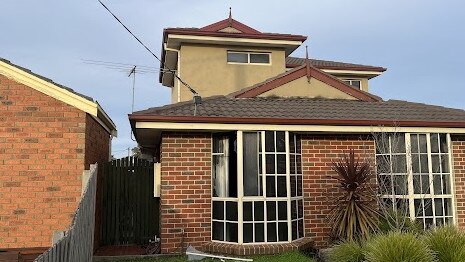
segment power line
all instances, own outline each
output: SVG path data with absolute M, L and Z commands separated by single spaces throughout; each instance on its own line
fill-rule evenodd
M 170 69 L 166 64 L 162 62 L 162 60 L 147 47 L 134 33 L 132 33 L 130 29 L 122 23 L 122 22 L 105 4 L 100 0 L 98 0 L 101 5 L 122 25 L 143 47 L 163 65 L 163 67 L 168 69 L 173 75 L 179 81 L 191 91 L 194 95 L 194 97 L 199 95 L 198 94 L 190 85 L 189 85 L 185 82 L 176 74 L 174 70 Z

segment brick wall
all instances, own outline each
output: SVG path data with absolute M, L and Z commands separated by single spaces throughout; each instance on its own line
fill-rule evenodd
M 184 242 L 185 247 L 190 244 L 196 247 L 200 247 L 204 243 L 210 241 L 211 237 L 211 135 L 206 133 L 165 133 L 162 135 L 161 150 L 161 176 L 162 180 L 160 204 L 160 228 L 162 253 L 168 253 L 179 252 L 182 239 L 181 229 L 185 229 Z
M 71 221 L 81 195 L 82 174 L 85 164 L 94 163 L 104 154 L 108 155 L 108 146 L 101 146 L 109 140 L 98 141 L 102 132 L 93 125 L 85 112 L 0 75 L 0 244 L 0 248 L 45 247 L 51 245 L 52 237 L 54 231 L 67 229 Z M 97 139 L 86 144 L 86 134 Z M 99 152 L 95 153 L 89 148 L 99 145 Z
M 109 133 L 91 116 L 87 113 L 86 118 L 85 141 L 85 169 L 88 169 L 91 164 L 99 163 L 99 169 L 97 175 L 96 209 L 95 224 L 95 230 L 94 249 L 97 249 L 100 245 L 100 241 L 101 233 L 100 235 L 102 214 L 102 187 L 103 163 L 108 162 L 109 160 L 110 148 L 109 146 L 111 142 Z
M 375 154 L 375 148 L 374 141 L 355 135 L 338 136 L 318 135 L 304 135 L 302 139 L 303 184 L 304 196 L 304 202 L 305 236 L 313 238 L 317 247 L 322 247 L 327 246 L 330 241 L 330 228 L 328 224 L 327 216 L 330 210 L 334 206 L 331 203 L 335 196 L 340 195 L 336 189 L 336 180 L 330 178 L 335 173 L 332 169 L 332 162 L 342 155 L 348 153 L 349 149 L 354 149 L 357 156 L 366 158 L 372 161 Z
M 458 226 L 465 229 L 465 136 L 451 136 L 452 144 L 453 160 L 453 168 L 455 180 L 456 207 L 457 213 L 457 218 Z

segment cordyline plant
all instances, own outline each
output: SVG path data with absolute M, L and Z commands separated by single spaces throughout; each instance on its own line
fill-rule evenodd
M 355 158 L 354 150 L 350 150 L 350 152 L 342 157 L 336 162 L 332 162 L 332 167 L 336 174 L 332 177 L 337 180 L 337 187 L 340 191 L 334 199 L 334 205 L 329 214 L 329 218 L 332 228 L 332 236 L 340 240 L 358 240 L 365 239 L 374 231 L 378 230 L 378 223 L 379 213 L 376 202 L 376 193 L 373 189 L 373 182 L 371 181 L 371 171 L 370 164 L 366 161 L 361 162 L 359 158 Z

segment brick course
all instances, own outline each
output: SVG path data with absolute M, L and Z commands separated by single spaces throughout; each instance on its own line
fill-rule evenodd
M 102 128 L 92 127 L 93 131 L 86 132 L 89 123 L 87 113 L 37 91 L 31 88 L 0 75 L 0 233 L 0 248 L 17 248 L 50 246 L 53 232 L 57 230 L 66 230 L 71 221 L 81 194 L 81 176 L 87 162 L 96 162 L 102 159 L 91 154 L 86 156 L 86 136 Z

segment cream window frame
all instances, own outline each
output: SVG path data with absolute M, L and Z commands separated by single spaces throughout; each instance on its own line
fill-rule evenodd
M 272 57 L 270 52 L 261 52 L 247 51 L 243 51 L 227 50 L 226 55 L 226 60 L 228 64 L 241 65 L 257 65 L 268 66 L 272 65 Z M 228 61 L 228 56 L 230 53 L 241 54 L 246 54 L 247 56 L 247 62 L 232 62 Z M 267 63 L 261 63 L 251 62 L 251 55 L 254 55 L 252 54 L 263 55 L 267 55 L 269 59 L 268 58 L 269 62 Z

